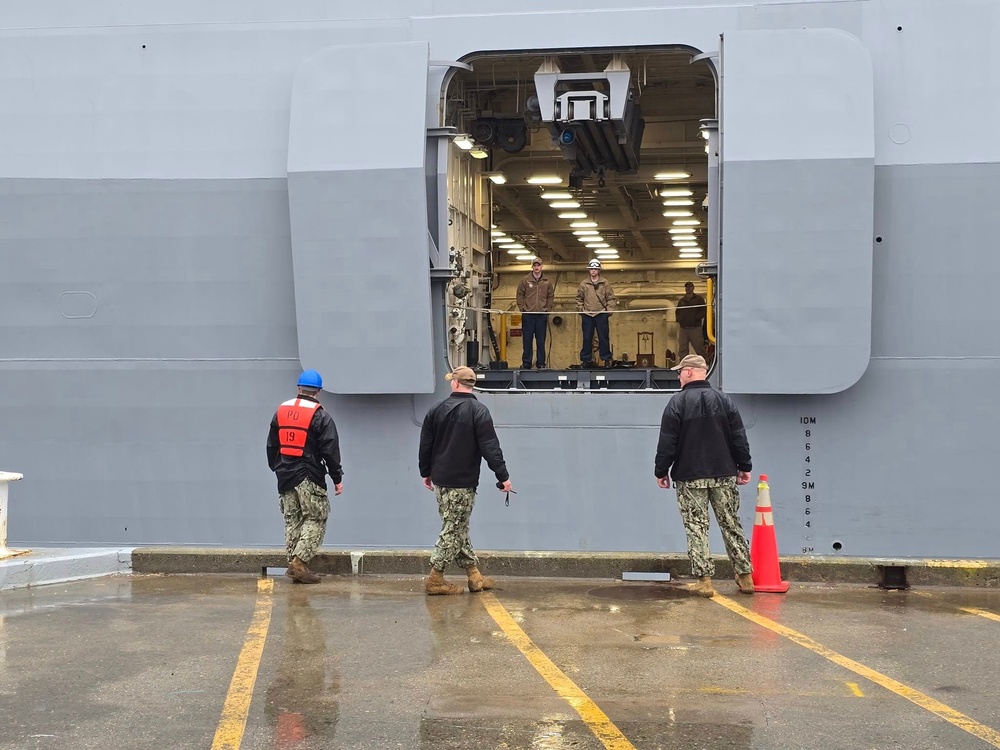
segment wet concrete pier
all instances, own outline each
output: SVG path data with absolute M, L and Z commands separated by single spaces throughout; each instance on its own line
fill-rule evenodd
M 132 575 L 0 592 L 0 749 L 76 748 L 519 748 L 636 749 L 1000 748 L 1000 590 L 938 587 L 893 591 L 846 584 L 794 584 L 787 595 L 740 595 L 732 582 L 718 581 L 719 598 L 708 600 L 691 596 L 679 585 L 588 579 L 501 578 L 493 593 L 427 598 L 417 576 L 330 576 L 314 587 L 244 575 Z

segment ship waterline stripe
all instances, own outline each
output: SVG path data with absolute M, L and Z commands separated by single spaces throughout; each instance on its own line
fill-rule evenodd
M 600 708 L 534 644 L 494 595 L 487 593 L 482 593 L 482 600 L 488 612 L 509 639 L 521 652 L 529 662 L 561 698 L 567 701 L 579 715 L 590 730 L 601 742 L 607 750 L 635 750 L 634 746 Z
M 865 678 L 910 701 L 965 731 L 995 747 L 1000 749 L 1000 732 L 980 723 L 956 710 L 906 685 L 824 646 L 805 635 L 750 610 L 720 594 L 717 594 L 710 600 L 751 621 L 782 636 L 838 665 L 847 669 Z
M 269 627 L 273 603 L 273 581 L 269 579 L 257 579 L 257 599 L 255 609 L 228 691 L 211 750 L 239 750 L 244 732 L 258 670 Z
M 88 357 L 74 358 L 6 358 L 0 357 L 0 364 L 7 363 L 84 363 L 91 362 L 102 363 L 135 362 L 281 362 L 299 362 L 299 358 L 291 357 L 206 357 L 192 358 L 150 357 L 146 358 L 138 357 L 116 357 L 92 358 Z

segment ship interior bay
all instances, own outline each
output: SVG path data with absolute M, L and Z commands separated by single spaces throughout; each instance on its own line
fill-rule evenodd
M 502 390 L 601 389 L 676 389 L 679 385 L 673 366 L 680 360 L 676 306 L 690 281 L 709 307 L 703 327 L 705 357 L 711 367 L 715 353 L 714 266 L 706 265 L 710 211 L 709 137 L 717 122 L 716 83 L 708 62 L 681 48 L 482 55 L 466 61 L 473 70 L 459 70 L 450 78 L 442 101 L 445 125 L 454 128 L 448 167 L 448 229 L 452 274 L 446 297 L 450 364 L 476 368 L 481 388 Z M 556 287 L 547 325 L 545 367 L 522 367 L 522 321 L 515 297 L 518 285 L 531 271 L 533 257 L 543 260 L 543 273 Z M 601 275 L 612 285 L 617 305 L 610 321 L 611 366 L 598 355 L 596 335 L 592 342 L 594 365 L 582 364 L 583 334 L 576 293 L 594 258 L 602 263 Z

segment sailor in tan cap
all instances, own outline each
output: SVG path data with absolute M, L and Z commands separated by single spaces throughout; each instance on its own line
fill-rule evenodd
M 700 580 L 692 587 L 694 592 L 706 597 L 715 596 L 712 580 L 716 567 L 709 551 L 709 505 L 714 510 L 739 589 L 746 594 L 754 591 L 749 547 L 739 516 L 740 497 L 737 486 L 749 483 L 752 466 L 747 436 L 739 411 L 728 395 L 713 388 L 707 380 L 707 363 L 701 355 L 686 355 L 674 369 L 680 371 L 681 391 L 672 396 L 663 412 L 655 458 L 654 472 L 659 487 L 669 490 L 672 477 L 677 493 L 677 500 L 687 539 L 692 575 Z
M 462 588 L 447 583 L 443 576 L 447 566 L 453 562 L 466 571 L 469 591 L 476 592 L 493 588 L 493 580 L 481 574 L 469 534 L 469 525 L 480 477 L 481 463 L 484 458 L 496 477 L 500 491 L 511 492 L 511 483 L 491 415 L 487 407 L 477 400 L 473 392 L 477 379 L 475 371 L 465 366 L 456 368 L 444 377 L 451 382 L 451 396 L 430 409 L 423 421 L 419 449 L 419 470 L 425 487 L 435 492 L 442 524 L 442 529 L 430 559 L 432 569 L 425 583 L 425 593 L 433 595 L 462 593 Z

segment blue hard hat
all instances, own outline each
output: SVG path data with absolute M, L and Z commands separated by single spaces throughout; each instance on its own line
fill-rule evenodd
M 302 372 L 298 380 L 297 385 L 303 387 L 322 389 L 323 385 L 322 377 L 318 371 L 311 369 Z

